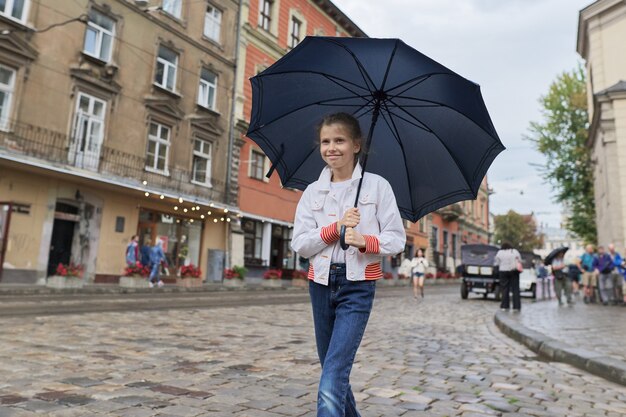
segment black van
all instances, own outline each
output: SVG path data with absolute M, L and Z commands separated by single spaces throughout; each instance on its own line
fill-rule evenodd
M 499 248 L 493 245 L 479 244 L 467 244 L 461 246 L 461 256 L 462 264 L 459 269 L 462 275 L 461 292 L 462 299 L 467 299 L 470 292 L 481 294 L 487 299 L 488 294 L 493 293 L 496 295 L 496 299 L 500 299 L 500 288 L 497 268 L 494 267 L 494 262 L 495 256 Z

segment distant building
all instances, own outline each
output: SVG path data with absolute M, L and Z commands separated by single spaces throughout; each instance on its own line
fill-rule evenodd
M 208 279 L 211 265 L 216 267 L 213 278 L 221 279 L 223 260 L 228 248 L 226 236 L 231 216 L 237 208 L 225 179 L 230 168 L 229 147 L 232 88 L 235 74 L 235 47 L 238 0 L 189 1 L 177 0 L 159 1 L 23 0 L 0 2 L 0 269 L 2 282 L 35 283 L 54 273 L 58 263 L 76 262 L 85 266 L 87 282 L 116 282 L 125 267 L 125 248 L 132 234 L 139 234 L 141 244 L 162 240 L 172 276 L 183 263 L 199 265 Z
M 566 263 L 570 263 L 583 254 L 584 250 L 584 243 L 576 236 L 564 229 L 551 227 L 540 225 L 538 231 L 543 237 L 543 244 L 542 248 L 534 250 L 534 253 L 544 258 L 553 250 L 562 247 L 568 247 L 569 249 L 564 258 Z
M 626 2 L 617 0 L 598 0 L 580 11 L 578 32 L 577 51 L 586 62 L 587 78 L 588 107 L 591 125 L 587 144 L 591 150 L 594 167 L 594 182 L 598 244 L 603 245 L 613 242 L 619 248 L 626 246 L 626 46 Z

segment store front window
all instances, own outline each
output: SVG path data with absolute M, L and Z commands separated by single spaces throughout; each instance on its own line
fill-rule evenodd
M 290 247 L 293 229 L 286 226 L 272 225 L 272 237 L 271 252 L 270 267 L 282 269 L 295 269 L 295 255 Z
M 163 243 L 163 249 L 169 266 L 170 274 L 175 274 L 181 266 L 192 264 L 199 266 L 200 256 L 200 248 L 202 232 L 202 223 L 192 219 L 177 217 L 172 215 L 141 209 L 139 219 L 138 232 L 141 247 L 148 246 L 153 246 L 159 238 Z
M 263 223 L 252 219 L 244 219 L 242 222 L 242 228 L 244 232 L 244 261 L 246 266 L 263 266 L 262 250 Z

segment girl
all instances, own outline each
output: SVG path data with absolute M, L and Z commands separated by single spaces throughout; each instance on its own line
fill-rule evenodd
M 345 113 L 337 113 L 324 118 L 318 127 L 318 134 L 321 157 L 327 164 L 317 181 L 309 185 L 301 197 L 296 211 L 292 248 L 310 261 L 308 276 L 317 349 L 322 369 L 318 392 L 317 417 L 359 416 L 349 382 L 349 375 L 372 308 L 376 280 L 382 277 L 381 257 L 401 253 L 405 244 L 405 232 L 391 187 L 387 181 L 378 175 L 365 173 L 359 199 L 359 208 L 353 208 L 358 183 L 361 177 L 361 166 L 357 163 L 362 141 L 360 126 L 355 118 Z M 351 246 L 344 252 L 339 243 L 341 225 L 346 225 L 345 242 Z
M 424 296 L 424 289 L 423 291 L 425 274 L 426 270 L 429 266 L 428 261 L 424 258 L 422 249 L 418 249 L 416 256 L 412 259 L 411 264 L 412 268 L 413 290 L 414 298 L 418 299 L 418 286 L 420 291 L 422 299 Z
M 519 278 L 520 272 L 518 268 L 521 263 L 521 256 L 519 252 L 511 246 L 508 242 L 504 242 L 495 257 L 494 265 L 499 267 L 499 279 L 501 290 L 502 299 L 501 304 L 501 310 L 508 311 L 510 306 L 510 292 L 513 292 L 513 311 L 519 313 L 521 309 L 521 304 L 519 282 Z

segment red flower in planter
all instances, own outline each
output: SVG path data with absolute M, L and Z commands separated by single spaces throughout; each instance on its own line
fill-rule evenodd
M 393 279 L 393 274 L 390 272 L 384 272 L 383 274 L 383 278 L 386 279 Z
M 124 271 L 124 276 L 135 276 L 148 277 L 150 273 L 150 270 L 148 266 L 144 266 L 139 263 L 137 265 L 131 266 L 126 267 Z
M 200 268 L 192 264 L 189 265 L 181 267 L 180 273 L 182 278 L 189 277 L 198 278 L 201 276 L 201 272 Z
M 56 275 L 67 277 L 71 277 L 82 278 L 84 270 L 84 266 L 71 262 L 66 265 L 62 263 L 59 263 L 56 270 Z
M 264 272 L 263 277 L 265 279 L 281 279 L 282 277 L 283 271 L 280 269 L 271 269 Z

